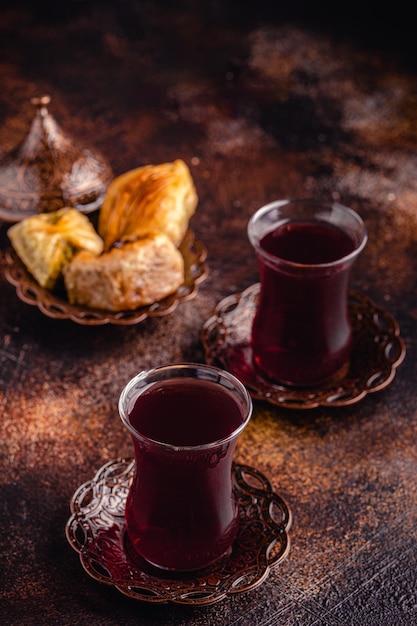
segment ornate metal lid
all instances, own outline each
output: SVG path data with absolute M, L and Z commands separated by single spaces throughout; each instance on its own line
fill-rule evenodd
M 30 100 L 37 109 L 28 134 L 25 140 L 0 160 L 0 220 L 15 222 L 34 214 L 54 211 L 65 206 L 72 206 L 84 213 L 88 213 L 100 207 L 112 177 L 111 168 L 104 159 L 92 150 L 75 146 L 73 142 L 60 128 L 47 109 L 51 99 L 48 95 Z

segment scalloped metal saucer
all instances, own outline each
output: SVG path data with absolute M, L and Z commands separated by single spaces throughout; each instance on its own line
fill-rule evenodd
M 141 307 L 132 311 L 113 312 L 72 305 L 68 301 L 65 294 L 51 291 L 41 287 L 27 270 L 13 249 L 7 249 L 5 256 L 6 265 L 5 274 L 8 281 L 15 286 L 18 297 L 24 302 L 30 305 L 37 306 L 44 315 L 56 319 L 69 319 L 81 325 L 102 325 L 106 324 L 123 325 L 139 324 L 149 317 L 161 317 L 171 313 L 175 310 L 179 303 L 189 300 L 196 296 L 198 292 L 198 285 L 206 278 L 208 270 L 206 264 L 207 251 L 203 244 L 196 240 L 192 231 L 188 230 L 179 248 L 184 258 L 185 274 L 185 281 L 174 293 L 159 301 L 147 306 Z
M 113 586 L 130 598 L 152 603 L 171 603 L 191 605 L 207 605 L 218 601 L 230 594 L 241 593 L 258 586 L 266 579 L 271 569 L 276 566 L 287 556 L 290 548 L 289 531 L 292 519 L 291 512 L 282 498 L 274 492 L 267 478 L 257 470 L 246 465 L 235 463 L 233 467 L 233 479 L 240 507 L 240 523 L 238 533 L 230 552 L 212 566 L 198 572 L 176 574 L 160 570 L 129 555 L 129 547 L 125 537 L 124 514 L 126 498 L 134 473 L 134 459 L 114 459 L 107 463 L 98 471 L 92 480 L 80 486 L 70 500 L 71 516 L 66 525 L 66 537 L 72 548 L 79 553 L 81 563 L 86 572 L 97 581 Z
M 349 368 L 343 379 L 325 386 L 304 388 L 288 387 L 274 383 L 262 376 L 254 367 L 250 342 L 250 332 L 259 294 L 260 284 L 256 283 L 241 293 L 230 295 L 219 303 L 213 314 L 205 323 L 201 331 L 201 338 L 205 352 L 205 361 L 210 364 L 216 364 L 232 373 L 243 382 L 253 397 L 284 408 L 297 409 L 310 409 L 322 406 L 345 406 L 358 402 L 368 394 L 382 390 L 392 382 L 397 368 L 405 358 L 406 348 L 400 336 L 399 325 L 392 315 L 377 305 L 365 295 L 353 290 L 349 292 L 349 310 L 353 331 L 353 346 Z

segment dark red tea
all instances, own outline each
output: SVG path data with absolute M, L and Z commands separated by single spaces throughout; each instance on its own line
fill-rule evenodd
M 227 437 L 242 424 L 243 418 L 240 408 L 231 394 L 211 382 L 184 378 L 160 383 L 143 392 L 138 398 L 134 408 L 130 414 L 130 422 L 137 431 L 146 437 L 162 443 L 178 446 L 195 446 L 214 442 Z
M 352 253 L 356 247 L 354 242 L 343 230 L 326 222 L 314 221 L 291 221 L 281 225 L 260 240 L 260 248 L 275 258 L 268 260 L 261 252 L 258 256 L 261 281 L 261 292 L 252 330 L 252 347 L 254 360 L 259 369 L 274 380 L 292 384 L 317 384 L 328 379 L 346 365 L 351 347 L 351 332 L 347 304 L 347 286 L 351 262 L 334 263 Z M 280 258 L 292 263 L 280 262 Z
M 350 254 L 356 247 L 353 240 L 340 228 L 327 222 L 307 222 L 294 220 L 287 222 L 270 232 L 261 239 L 261 247 L 267 252 L 278 258 L 305 265 L 331 263 Z
M 215 561 L 229 548 L 237 531 L 238 507 L 233 494 L 231 468 L 235 441 L 213 445 L 205 445 L 227 438 L 243 423 L 245 417 L 239 405 L 230 393 L 214 383 L 186 378 L 157 383 L 139 396 L 129 417 L 130 424 L 144 436 L 134 437 L 136 465 L 135 483 L 128 496 L 125 515 L 129 536 L 136 551 L 152 564 L 169 569 L 192 570 Z

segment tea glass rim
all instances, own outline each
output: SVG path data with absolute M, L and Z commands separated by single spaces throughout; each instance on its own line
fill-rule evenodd
M 296 269 L 300 269 L 304 271 L 311 269 L 330 269 L 345 264 L 351 263 L 363 250 L 368 240 L 368 234 L 366 226 L 360 215 L 354 210 L 346 205 L 333 201 L 329 201 L 311 198 L 289 198 L 270 202 L 256 210 L 249 220 L 247 228 L 247 232 L 249 240 L 256 252 L 266 260 L 273 264 L 279 264 L 285 267 Z M 323 211 L 328 211 L 328 217 L 334 211 L 341 212 L 348 216 L 356 222 L 360 230 L 360 239 L 359 243 L 352 252 L 339 258 L 329 262 L 319 263 L 303 263 L 289 260 L 275 255 L 268 252 L 261 247 L 259 242 L 261 237 L 255 234 L 255 227 L 257 222 L 266 214 L 275 209 L 292 205 L 308 206 L 320 208 L 324 216 Z M 289 217 L 271 221 L 271 227 L 263 231 L 262 236 L 270 232 L 278 226 L 287 223 L 298 218 L 294 218 Z M 345 228 L 333 220 L 323 220 L 336 226 L 346 232 Z M 313 218 L 306 215 L 304 219 L 311 221 L 318 218 Z M 299 220 L 303 219 L 300 215 Z
M 237 377 L 227 371 L 212 365 L 190 362 L 181 362 L 143 370 L 130 379 L 121 392 L 118 403 L 119 414 L 123 424 L 134 437 L 146 443 L 158 446 L 162 449 L 178 452 L 183 451 L 200 451 L 213 449 L 226 444 L 236 439 L 246 427 L 252 415 L 253 409 L 253 402 L 247 389 Z M 135 428 L 129 420 L 129 412 L 127 406 L 129 399 L 129 394 L 132 394 L 131 401 L 131 408 L 144 390 L 161 380 L 173 380 L 187 377 L 191 377 L 197 370 L 206 374 L 204 378 L 195 378 L 195 380 L 204 380 L 217 383 L 223 388 L 220 382 L 220 378 L 226 380 L 234 391 L 240 393 L 242 401 L 240 405 L 246 408 L 242 422 L 228 436 L 209 442 L 196 445 L 180 445 L 163 442 L 145 435 Z M 161 374 L 165 375 L 163 379 L 157 379 L 146 382 L 146 377 L 155 377 Z M 139 384 L 141 393 L 133 393 Z

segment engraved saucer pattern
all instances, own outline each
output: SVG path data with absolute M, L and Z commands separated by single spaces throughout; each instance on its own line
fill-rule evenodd
M 280 496 L 275 493 L 266 477 L 257 470 L 248 466 L 235 463 L 233 467 L 233 480 L 240 507 L 239 530 L 230 552 L 212 566 L 193 573 L 175 573 L 161 570 L 130 556 L 125 534 L 124 513 L 126 498 L 134 473 L 134 458 L 111 460 L 99 470 L 92 480 L 80 486 L 72 497 L 70 504 L 72 514 L 66 525 L 66 537 L 72 548 L 79 553 L 81 563 L 86 572 L 97 581 L 113 586 L 128 597 L 150 603 L 171 603 L 193 605 L 207 605 L 218 601 L 230 594 L 241 593 L 260 585 L 267 577 L 271 569 L 276 566 L 287 556 L 290 546 L 288 531 L 291 525 L 291 512 Z
M 198 292 L 198 286 L 207 276 L 206 258 L 207 254 L 205 247 L 200 242 L 196 240 L 192 231 L 188 230 L 179 248 L 184 260 L 185 279 L 183 284 L 172 294 L 157 302 L 131 311 L 114 312 L 95 309 L 70 304 L 63 293 L 54 292 L 41 287 L 25 267 L 13 249 L 7 249 L 5 257 L 6 264 L 5 275 L 8 281 L 15 286 L 18 297 L 25 303 L 38 307 L 42 313 L 49 317 L 57 319 L 69 319 L 81 325 L 102 325 L 106 324 L 123 325 L 139 324 L 149 317 L 161 317 L 171 313 L 175 310 L 179 303 L 189 300 L 196 296 Z
M 213 314 L 204 324 L 201 331 L 201 338 L 205 352 L 205 359 L 208 364 L 215 364 L 229 371 L 243 382 L 253 397 L 284 408 L 309 409 L 321 406 L 346 406 L 357 402 L 370 393 L 382 390 L 390 384 L 396 374 L 396 369 L 404 359 L 406 350 L 404 343 L 400 337 L 399 325 L 393 316 L 377 305 L 365 295 L 353 290 L 349 292 L 349 310 L 353 333 L 353 345 L 349 369 L 343 379 L 325 386 L 305 388 L 295 388 L 273 383 L 256 370 L 253 364 L 250 337 L 252 322 L 256 309 L 260 285 L 256 283 L 241 293 L 230 295 L 218 304 Z

